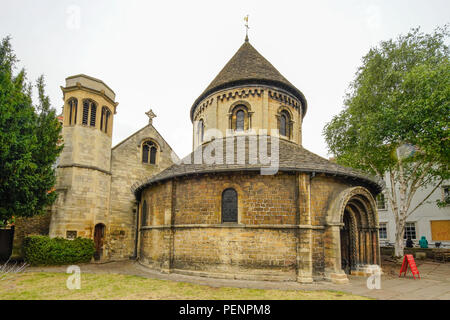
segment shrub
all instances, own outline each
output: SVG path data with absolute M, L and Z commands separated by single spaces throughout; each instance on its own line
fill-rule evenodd
M 93 256 L 95 249 L 93 240 L 84 238 L 77 238 L 73 240 L 69 240 L 62 238 L 50 238 L 47 236 L 39 236 L 30 236 L 25 238 L 23 248 L 24 249 L 25 261 L 33 265 L 60 265 L 78 263 L 89 262 Z

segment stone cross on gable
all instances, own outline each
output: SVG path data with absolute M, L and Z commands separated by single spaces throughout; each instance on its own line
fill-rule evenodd
M 149 111 L 145 113 L 148 116 L 149 120 L 149 124 L 152 124 L 153 120 L 154 117 L 155 119 L 156 115 L 152 110 L 151 108 Z

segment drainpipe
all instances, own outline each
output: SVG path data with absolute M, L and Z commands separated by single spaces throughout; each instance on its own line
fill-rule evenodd
M 130 257 L 131 259 L 136 260 L 137 260 L 138 254 L 138 248 L 139 230 L 139 223 L 140 225 L 139 216 L 140 216 L 139 213 L 140 203 L 141 202 L 137 201 L 136 216 L 136 227 L 135 238 L 134 249 L 134 253 L 132 257 Z

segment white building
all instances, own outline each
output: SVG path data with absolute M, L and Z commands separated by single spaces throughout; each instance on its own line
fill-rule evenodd
M 407 218 L 404 239 L 406 239 L 409 235 L 417 247 L 421 237 L 425 236 L 428 241 L 429 248 L 435 248 L 435 242 L 441 242 L 441 247 L 450 248 L 450 205 L 442 208 L 437 206 L 436 201 L 439 200 L 443 201 L 450 196 L 450 182 L 447 182 L 435 190 L 425 203 L 424 203 Z M 380 234 L 380 246 L 391 245 L 395 244 L 395 219 L 387 197 L 381 193 L 377 198 L 377 202 L 379 214 Z M 414 209 L 432 190 L 435 186 L 428 186 L 417 191 L 411 203 L 410 210 Z M 389 180 L 386 176 L 386 188 L 383 192 L 385 193 L 390 187 Z

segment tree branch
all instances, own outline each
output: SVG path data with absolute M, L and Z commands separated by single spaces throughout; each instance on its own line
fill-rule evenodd
M 427 200 L 442 183 L 443 181 L 443 179 L 441 179 L 441 180 L 432 190 L 416 207 L 411 211 L 407 214 L 407 218 L 409 216 L 418 208 Z

